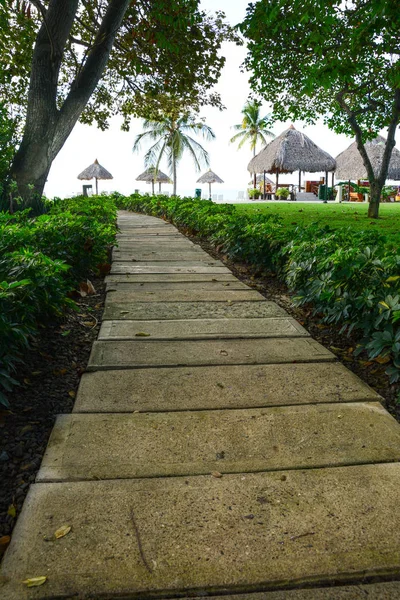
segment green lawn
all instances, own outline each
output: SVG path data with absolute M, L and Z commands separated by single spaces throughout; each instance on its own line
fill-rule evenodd
M 376 229 L 387 235 L 389 242 L 400 242 L 400 203 L 383 203 L 380 208 L 380 218 L 376 220 L 367 218 L 367 204 L 346 203 L 338 204 L 326 204 L 286 202 L 278 203 L 272 202 L 255 203 L 237 205 L 237 211 L 241 213 L 246 212 L 250 213 L 257 212 L 268 214 L 274 213 L 280 215 L 288 227 L 295 227 L 315 223 L 326 224 L 334 228 L 345 227 L 350 227 L 355 230 Z

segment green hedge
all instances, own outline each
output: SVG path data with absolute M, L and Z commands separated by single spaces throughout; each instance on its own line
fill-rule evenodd
M 102 197 L 80 198 L 47 202 L 47 214 L 31 220 L 28 210 L 13 214 L 0 212 L 0 403 L 8 405 L 7 394 L 15 384 L 14 375 L 32 336 L 37 332 L 38 324 L 47 318 L 61 315 L 64 307 L 75 304 L 66 296 L 83 279 L 88 277 L 108 260 L 108 250 L 115 240 L 116 226 L 116 207 L 113 199 Z
M 392 383 L 400 379 L 400 257 L 386 242 L 386 237 L 374 231 L 355 232 L 350 228 L 332 229 L 311 224 L 306 227 L 287 229 L 279 215 L 239 214 L 233 205 L 216 205 L 211 202 L 177 197 L 133 195 L 127 198 L 114 193 L 113 197 L 118 207 L 165 218 L 180 227 L 209 239 L 231 257 L 247 261 L 250 265 L 277 273 L 295 294 L 294 300 L 297 305 L 310 304 L 324 322 L 341 324 L 343 331 L 358 331 L 360 343 L 357 352 L 366 349 L 370 358 L 390 361 L 387 371 Z

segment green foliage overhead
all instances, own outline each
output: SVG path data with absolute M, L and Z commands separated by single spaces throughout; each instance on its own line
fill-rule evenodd
M 400 115 L 400 41 L 398 33 L 400 29 L 400 12 L 397 5 L 390 0 L 356 0 L 345 2 L 338 0 L 260 0 L 249 4 L 245 19 L 239 27 L 248 42 L 248 55 L 244 64 L 251 73 L 252 89 L 273 104 L 273 117 L 284 122 L 289 119 L 302 120 L 311 125 L 322 116 L 326 124 L 337 133 L 355 136 L 371 185 L 369 217 L 378 218 L 380 194 L 386 178 Z M 388 128 L 387 141 L 380 171 L 377 175 L 373 169 L 364 144 L 384 128 Z
M 118 33 L 103 76 L 80 118 L 85 123 L 96 123 L 102 130 L 107 127 L 110 116 L 121 113 L 124 117 L 124 127 L 128 128 L 131 115 L 153 117 L 169 107 L 170 95 L 178 95 L 184 105 L 198 107 L 209 102 L 220 107 L 220 96 L 209 92 L 218 79 L 225 60 L 220 54 L 221 43 L 226 39 L 237 39 L 226 22 L 223 13 L 209 14 L 198 9 L 199 0 L 139 0 L 130 3 Z M 34 44 L 39 28 L 45 20 L 46 11 L 52 0 L 33 2 L 17 0 L 0 0 L 0 25 L 2 33 L 0 41 L 0 93 L 13 108 L 13 114 L 25 112 Z M 57 105 L 61 108 L 88 59 L 102 20 L 109 3 L 105 0 L 95 0 L 91 2 L 79 2 L 74 23 L 65 48 L 60 49 L 63 55 L 57 88 Z
M 300 119 L 313 124 L 322 114 L 326 123 L 338 133 L 354 135 L 347 109 L 356 116 L 358 125 L 362 128 L 364 140 L 373 139 L 379 131 L 390 124 L 395 108 L 400 109 L 399 99 L 395 100 L 395 91 L 400 89 L 400 41 L 398 33 L 400 26 L 400 13 L 395 3 L 381 0 L 356 0 L 352 2 L 317 0 L 260 0 L 249 5 L 246 17 L 240 28 L 248 41 L 247 68 L 252 72 L 251 83 L 253 88 L 273 103 L 274 116 L 280 120 Z

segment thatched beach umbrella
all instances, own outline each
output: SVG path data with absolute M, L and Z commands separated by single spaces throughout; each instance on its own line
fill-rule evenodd
M 96 196 L 98 193 L 98 180 L 106 180 L 113 179 L 113 176 L 103 167 L 99 164 L 97 158 L 92 165 L 91 165 L 78 175 L 78 179 L 83 180 L 90 180 L 95 178 L 96 184 Z
M 224 181 L 210 169 L 206 173 L 201 176 L 197 181 L 197 183 L 208 183 L 209 185 L 209 199 L 211 200 L 212 196 L 211 195 L 211 184 L 214 183 L 224 183 Z
M 263 173 L 256 176 L 256 185 L 260 185 L 262 182 L 264 185 L 264 189 L 267 183 L 273 187 L 275 186 L 274 182 Z M 249 183 L 248 185 L 252 185 L 254 184 L 254 180 L 252 179 Z
M 150 167 L 143 173 L 136 178 L 136 181 L 144 181 L 152 184 L 152 192 L 154 196 L 154 183 L 157 182 L 159 183 L 159 191 L 161 191 L 161 183 L 172 183 L 171 179 L 164 173 L 159 170 L 156 171 L 154 167 Z
M 341 180 L 368 180 L 368 175 L 361 156 L 358 150 L 356 142 L 353 142 L 346 150 L 339 154 L 336 158 L 337 167 L 335 177 Z M 386 141 L 382 136 L 378 136 L 373 140 L 366 142 L 365 147 L 373 168 L 375 175 L 378 175 L 381 167 Z M 400 151 L 393 147 L 387 178 L 393 180 L 400 180 Z
M 271 142 L 259 153 L 252 159 L 248 166 L 249 172 L 253 174 L 264 173 L 276 173 L 276 190 L 278 187 L 278 178 L 280 173 L 291 173 L 295 171 L 299 171 L 299 190 L 301 187 L 301 172 L 326 172 L 334 171 L 336 167 L 336 163 L 333 157 L 321 149 L 309 138 L 305 134 L 297 131 L 292 124 L 291 127 L 285 131 Z

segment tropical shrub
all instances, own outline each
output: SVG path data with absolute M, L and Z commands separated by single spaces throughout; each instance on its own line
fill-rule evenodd
M 12 214 L 6 212 L 0 213 L 0 403 L 7 404 L 7 394 L 16 383 L 15 374 L 32 337 L 37 332 L 38 324 L 48 318 L 60 316 L 65 307 L 75 305 L 66 295 L 82 280 L 88 277 L 108 260 L 108 252 L 115 239 L 116 206 L 112 199 L 103 197 L 89 198 L 81 197 L 62 201 L 46 202 L 47 213 L 35 219 L 30 218 L 30 210 L 22 211 Z

